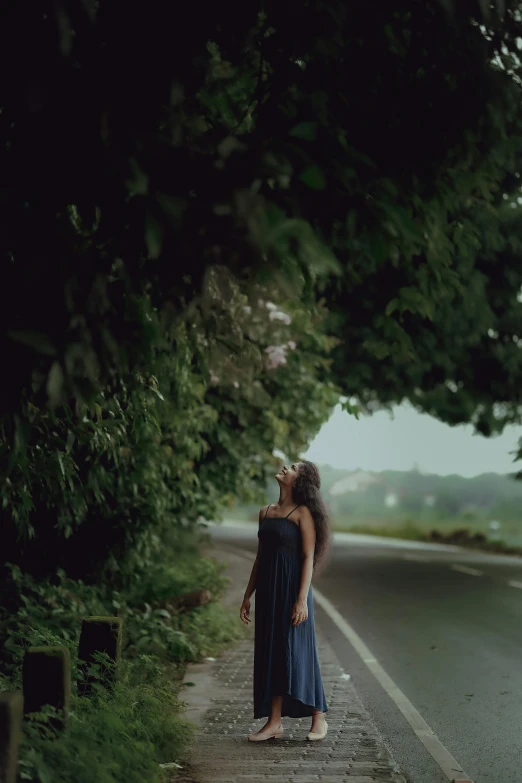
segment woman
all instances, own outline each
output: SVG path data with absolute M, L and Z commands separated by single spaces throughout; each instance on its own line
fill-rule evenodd
M 258 550 L 239 615 L 245 624 L 250 623 L 250 597 L 256 590 L 254 673 L 254 718 L 268 717 L 268 721 L 260 730 L 247 738 L 251 741 L 262 741 L 279 737 L 283 734 L 282 717 L 312 717 L 312 725 L 307 740 L 323 740 L 327 732 L 326 712 L 327 708 L 318 659 L 315 634 L 311 581 L 314 570 L 325 554 L 329 543 L 329 519 L 320 491 L 320 479 L 317 467 L 309 461 L 301 461 L 281 470 L 275 477 L 280 487 L 279 502 L 261 508 L 259 516 Z

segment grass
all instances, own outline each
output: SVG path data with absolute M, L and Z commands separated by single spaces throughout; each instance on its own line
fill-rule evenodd
M 522 555 L 522 522 L 503 522 L 500 531 L 502 537 L 492 537 L 488 525 L 488 520 L 475 518 L 465 515 L 458 517 L 420 517 L 414 520 L 409 517 L 395 515 L 388 518 L 355 519 L 347 517 L 335 519 L 334 530 L 341 532 L 348 532 L 401 539 L 452 544 L 493 552 Z
M 163 783 L 167 778 L 160 765 L 180 758 L 192 735 L 192 725 L 180 717 L 181 702 L 165 675 L 165 671 L 154 656 L 143 655 L 122 665 L 118 682 L 112 697 L 105 696 L 102 686 L 96 699 L 87 699 L 74 695 L 67 731 L 57 741 L 49 728 L 49 716 L 41 714 L 25 723 L 20 758 L 20 776 L 22 780 L 38 781 L 42 783 L 71 783 L 77 780 L 86 783 L 113 783 L 120 780 L 129 783 Z
M 506 554 L 522 556 L 522 547 L 510 545 L 500 538 L 492 540 L 485 538 L 481 533 L 471 533 L 465 528 L 442 533 L 436 530 L 430 534 L 411 524 L 401 526 L 391 527 L 386 526 L 369 528 L 364 525 L 354 525 L 347 530 L 343 528 L 344 532 L 348 532 L 394 538 L 395 539 L 412 540 L 461 546 L 501 554 Z

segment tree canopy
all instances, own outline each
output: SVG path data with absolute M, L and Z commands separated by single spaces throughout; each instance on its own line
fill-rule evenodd
M 224 264 L 242 278 L 276 273 L 279 284 L 315 300 L 323 295 L 332 314 L 330 329 L 341 340 L 333 373 L 346 392 L 377 403 L 411 397 L 416 404 L 452 422 L 475 419 L 484 433 L 495 427 L 492 419 L 513 420 L 518 403 L 516 338 L 519 280 L 518 208 L 510 214 L 503 197 L 517 204 L 520 142 L 519 82 L 520 4 L 428 3 L 412 0 L 396 3 L 290 2 L 228 3 L 210 11 L 192 3 L 181 26 L 171 24 L 169 6 L 163 3 L 65 0 L 57 5 L 7 4 L 2 13 L 4 72 L 13 73 L 2 97 L 3 249 L 5 266 L 2 309 L 3 354 L 8 368 L 4 408 L 11 411 L 29 382 L 46 390 L 53 401 L 68 393 L 82 398 L 117 367 L 131 366 L 150 344 L 152 329 L 139 302 L 145 294 L 159 311 L 187 315 L 209 267 Z M 492 414 L 498 402 L 505 404 L 500 415 Z
M 108 520 L 122 549 L 152 520 L 171 514 L 192 520 L 244 486 L 245 474 L 262 485 L 273 445 L 298 452 L 315 433 L 341 393 L 369 410 L 405 399 L 450 423 L 471 422 L 486 435 L 520 419 L 520 152 L 522 142 L 519 53 L 522 18 L 518 2 L 354 2 L 302 0 L 187 5 L 182 24 L 172 19 L 169 3 L 113 0 L 63 0 L 35 5 L 21 0 L 0 9 L 1 54 L 5 80 L 0 101 L 3 280 L 0 325 L 4 369 L 0 405 L 6 473 L 2 522 L 29 539 L 37 526 L 55 530 L 58 506 L 60 538 L 84 551 L 73 532 L 88 520 L 90 533 Z M 282 317 L 266 321 L 268 301 Z

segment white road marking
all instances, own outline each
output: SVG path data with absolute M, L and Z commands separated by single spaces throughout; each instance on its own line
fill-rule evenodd
M 372 547 L 399 548 L 397 549 L 436 551 L 445 552 L 463 552 L 462 547 L 446 544 L 440 544 L 415 540 L 399 539 L 368 534 L 360 534 L 338 531 L 333 532 L 333 541 L 337 544 L 362 545 Z
M 448 751 L 412 704 L 389 676 L 355 630 L 348 623 L 329 600 L 314 586 L 313 591 L 315 600 L 322 608 L 352 645 L 365 664 L 401 712 L 429 753 L 452 783 L 473 783 L 453 756 Z M 252 562 L 254 554 L 233 545 L 235 550 Z M 461 776 L 457 778 L 456 773 Z
M 347 622 L 333 605 L 321 592 L 314 588 L 314 597 L 316 601 L 329 616 L 352 645 L 363 661 L 407 720 L 419 739 L 450 781 L 461 780 L 465 783 L 472 783 L 459 764 L 445 747 L 412 704 L 385 671 L 358 634 Z
M 512 580 L 507 583 L 512 587 L 522 589 L 522 582 L 514 580 Z
M 451 566 L 452 570 L 471 575 L 476 576 L 481 576 L 485 573 L 479 570 L 457 564 L 452 564 Z

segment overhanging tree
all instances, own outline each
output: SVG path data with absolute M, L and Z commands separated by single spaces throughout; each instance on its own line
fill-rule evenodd
M 382 402 L 431 390 L 431 372 L 411 374 L 405 368 L 439 353 L 450 355 L 447 363 L 439 361 L 434 374 L 457 384 L 453 369 L 493 324 L 483 274 L 494 276 L 503 263 L 496 245 L 501 219 L 494 199 L 505 179 L 518 173 L 520 142 L 518 42 L 521 30 L 519 3 L 509 2 L 494 8 L 478 2 L 424 4 L 421 0 L 386 3 L 304 2 L 243 4 L 232 2 L 205 12 L 192 3 L 182 26 L 172 26 L 166 4 L 65 1 L 57 5 L 8 4 L 2 11 L 2 52 L 4 71 L 14 74 L 2 91 L 2 129 L 4 298 L 2 304 L 3 356 L 10 370 L 4 389 L 4 410 L 13 410 L 30 383 L 56 400 L 72 395 L 83 400 L 106 377 L 136 361 L 150 345 L 151 331 L 137 303 L 145 290 L 155 306 L 183 314 L 200 291 L 206 269 L 218 262 L 247 277 L 258 270 L 281 271 L 280 284 L 289 279 L 299 296 L 305 279 L 310 297 L 324 296 L 333 314 L 331 330 L 343 339 L 336 375 L 348 391 Z M 460 340 L 447 339 L 447 312 L 459 307 L 465 294 L 468 306 L 459 323 Z M 486 217 L 489 225 L 488 266 L 476 268 L 484 238 L 476 225 Z M 461 404 L 461 419 L 477 416 L 476 406 Z M 509 285 L 519 286 L 516 270 Z
M 339 339 L 333 363 L 317 365 L 305 383 L 328 390 L 312 421 L 327 413 L 332 389 L 355 395 L 369 408 L 405 399 L 450 422 L 471 421 L 486 434 L 519 417 L 520 250 L 517 201 L 521 139 L 518 43 L 522 26 L 517 2 L 484 14 L 484 3 L 360 2 L 227 3 L 208 9 L 192 3 L 181 25 L 171 25 L 169 4 L 67 0 L 37 6 L 24 2 L 7 4 L 0 13 L 2 65 L 14 77 L 5 83 L 1 100 L 2 238 L 3 277 L 0 327 L 5 371 L 1 402 L 4 448 L 16 447 L 9 470 L 17 463 L 24 439 L 30 448 L 35 414 L 50 403 L 63 426 L 64 404 L 80 419 L 103 392 L 111 405 L 123 386 L 151 373 L 169 331 L 198 321 L 206 284 L 216 267 L 228 267 L 243 292 L 269 282 L 279 298 L 326 304 L 330 314 L 324 333 Z M 227 317 L 228 359 L 246 352 L 248 325 L 238 316 Z M 228 430 L 238 426 L 237 398 L 213 400 Z M 208 461 L 198 466 L 215 482 L 218 439 L 209 435 Z M 267 433 L 274 439 L 282 422 L 296 412 L 280 406 Z M 294 401 L 292 379 L 285 388 L 261 380 L 262 393 L 287 394 Z M 231 461 L 228 487 L 236 487 L 243 444 Z M 243 414 L 244 432 L 254 427 L 257 413 Z M 304 439 L 298 428 L 289 440 L 296 448 Z M 173 375 L 185 372 L 174 360 Z M 178 419 L 178 439 L 185 432 Z

